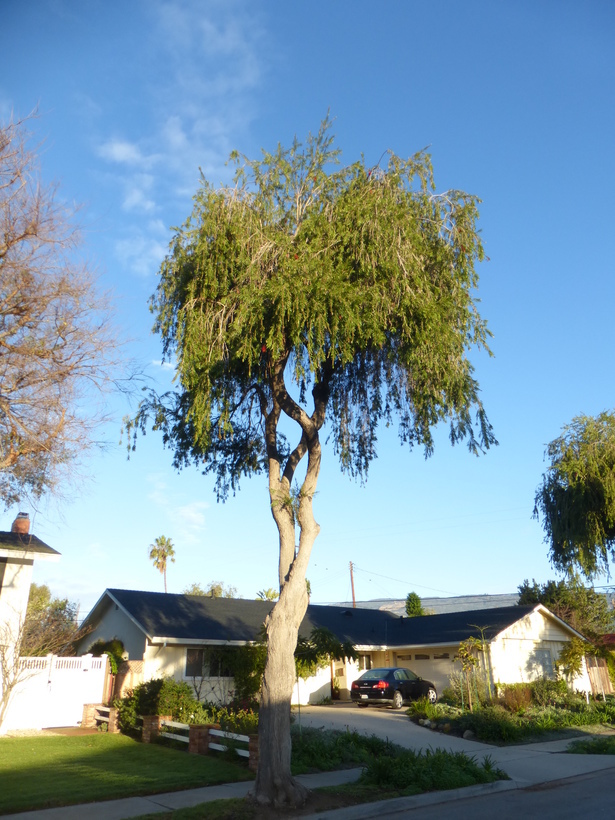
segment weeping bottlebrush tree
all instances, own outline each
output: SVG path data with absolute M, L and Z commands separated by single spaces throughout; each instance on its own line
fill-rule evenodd
M 561 435 L 548 444 L 546 454 L 549 464 L 535 498 L 534 516 L 541 519 L 553 566 L 563 571 L 578 569 L 589 579 L 602 572 L 609 572 L 610 562 L 615 555 L 615 414 L 605 411 L 596 417 L 578 416 L 563 428 Z
M 378 424 L 398 420 L 400 439 L 409 446 L 421 445 L 429 456 L 433 449 L 432 429 L 441 422 L 449 423 L 451 442 L 465 440 L 475 454 L 495 443 L 468 357 L 470 349 L 485 345 L 489 334 L 472 295 L 478 282 L 474 264 L 484 256 L 476 228 L 477 199 L 460 191 L 434 192 L 430 157 L 423 152 L 405 160 L 389 152 L 383 166 L 368 168 L 363 160 L 341 167 L 327 118 L 316 134 L 254 161 L 233 153 L 237 171 L 233 187 L 215 187 L 203 178 L 189 220 L 175 233 L 151 303 L 166 358 L 176 362 L 178 387 L 170 394 L 148 396 L 130 426 L 133 432 L 160 429 L 179 469 L 192 463 L 215 476 L 219 500 L 236 490 L 241 477 L 263 472 L 268 478 L 271 511 L 279 534 L 279 598 L 267 620 L 268 654 L 263 681 L 259 728 L 260 760 L 254 794 L 260 803 L 297 806 L 306 795 L 290 774 L 290 699 L 295 676 L 293 653 L 308 601 L 305 573 L 319 527 L 312 511 L 321 462 L 320 432 L 325 422 L 343 471 L 363 478 L 375 453 Z

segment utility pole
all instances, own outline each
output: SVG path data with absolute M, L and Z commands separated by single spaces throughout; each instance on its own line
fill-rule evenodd
M 354 587 L 353 568 L 353 563 L 351 562 L 349 563 L 350 571 L 350 578 L 351 582 L 352 598 L 353 608 L 356 608 L 355 591 Z

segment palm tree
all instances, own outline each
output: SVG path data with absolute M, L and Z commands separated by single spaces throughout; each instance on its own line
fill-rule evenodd
M 150 547 L 149 557 L 152 561 L 156 569 L 160 571 L 164 579 L 164 591 L 167 592 L 166 571 L 167 565 L 167 561 L 175 562 L 175 551 L 171 539 L 160 535 Z

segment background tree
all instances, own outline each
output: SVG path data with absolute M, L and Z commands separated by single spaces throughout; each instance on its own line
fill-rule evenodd
M 230 586 L 226 586 L 221 582 L 214 581 L 209 583 L 205 589 L 199 583 L 195 582 L 183 590 L 184 594 L 194 595 L 207 597 L 220 598 L 237 598 L 237 588 Z
M 48 491 L 58 491 L 76 467 L 104 413 L 95 409 L 92 388 L 110 386 L 112 374 L 118 372 L 118 344 L 110 325 L 110 307 L 105 297 L 97 293 L 92 272 L 74 256 L 79 237 L 72 212 L 57 201 L 54 188 L 43 187 L 35 154 L 29 147 L 25 122 L 12 122 L 0 127 L 0 370 L 2 374 L 0 396 L 0 499 L 6 507 L 28 496 L 32 502 Z M 85 397 L 93 411 L 89 416 L 82 413 Z
M 407 596 L 405 603 L 405 612 L 408 617 L 414 617 L 421 616 L 426 614 L 422 606 L 421 600 L 417 593 L 411 591 Z
M 166 573 L 168 561 L 175 562 L 175 552 L 171 539 L 160 535 L 150 547 L 149 557 L 152 561 L 156 569 L 163 575 L 164 583 L 164 591 L 167 592 L 167 586 Z
M 542 604 L 593 643 L 600 644 L 602 635 L 615 631 L 615 613 L 609 606 L 607 596 L 585 586 L 578 575 L 570 574 L 566 580 L 550 580 L 543 584 L 539 584 L 534 580 L 530 583 L 527 579 L 518 587 L 519 595 L 518 605 L 529 605 Z
M 261 600 L 274 601 L 278 599 L 279 595 L 279 591 L 272 588 L 269 588 L 262 590 L 257 593 L 257 598 Z
M 615 542 L 615 414 L 604 412 L 596 417 L 578 416 L 568 425 L 563 428 L 562 435 L 548 444 L 546 455 L 550 463 L 535 497 L 534 515 L 542 521 L 552 564 L 563 571 L 576 567 L 588 578 L 609 570 L 609 561 L 614 556 Z
M 31 583 L 20 652 L 21 656 L 43 656 L 50 653 L 58 655 L 75 655 L 75 641 L 84 636 L 78 625 L 79 605 L 64 598 L 59 598 L 52 595 L 48 586 Z
M 290 775 L 290 701 L 294 679 L 293 653 L 308 600 L 305 578 L 311 550 L 319 531 L 312 506 L 321 464 L 320 432 L 325 422 L 343 471 L 363 479 L 375 454 L 378 425 L 398 417 L 401 442 L 433 453 L 433 427 L 446 421 L 452 444 L 465 439 L 474 454 L 494 443 L 467 351 L 485 345 L 489 334 L 472 295 L 478 280 L 474 264 L 484 256 L 476 228 L 477 198 L 459 191 L 435 194 L 430 158 L 422 152 L 407 160 L 390 153 L 384 171 L 361 160 L 341 169 L 327 119 L 316 134 L 254 161 L 232 153 L 237 172 L 233 188 L 216 188 L 203 178 L 191 216 L 175 235 L 151 303 L 166 358 L 177 362 L 177 389 L 161 397 L 151 392 L 129 427 L 134 434 L 152 424 L 173 451 L 177 468 L 192 464 L 215 476 L 219 500 L 239 488 L 240 477 L 262 472 L 268 474 L 269 504 L 279 534 L 279 599 L 267 620 L 268 649 L 259 720 L 260 759 L 254 794 L 259 802 L 293 806 L 303 801 L 306 792 Z

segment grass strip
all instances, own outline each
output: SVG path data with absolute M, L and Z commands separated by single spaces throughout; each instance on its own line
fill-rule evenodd
M 65 736 L 0 738 L 0 814 L 186 789 L 250 779 L 252 775 L 245 765 L 229 761 L 222 757 L 192 755 L 156 744 L 143 744 L 125 736 L 100 733 L 81 736 Z

